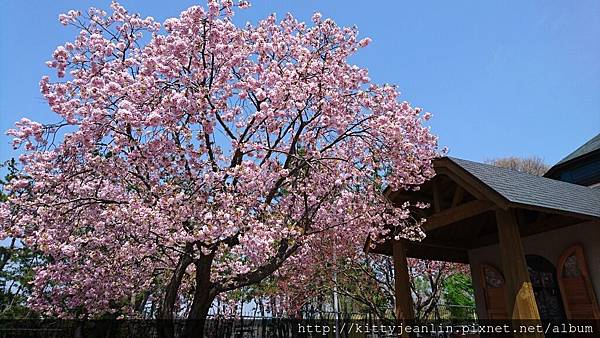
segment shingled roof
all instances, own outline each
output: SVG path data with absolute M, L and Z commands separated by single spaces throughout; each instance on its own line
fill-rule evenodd
M 591 139 L 574 151 L 558 162 L 556 165 L 562 164 L 569 161 L 574 159 L 585 155 L 597 150 L 600 150 L 600 133 Z
M 533 175 L 495 166 L 451 157 L 446 158 L 452 162 L 512 204 L 525 205 L 538 207 L 600 218 L 600 190 L 543 177 Z

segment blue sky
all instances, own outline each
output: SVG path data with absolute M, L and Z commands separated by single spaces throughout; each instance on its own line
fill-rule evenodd
M 341 25 L 357 25 L 362 35 L 372 37 L 373 43 L 354 58 L 353 62 L 368 68 L 375 83 L 396 83 L 402 91 L 404 99 L 433 113 L 432 130 L 440 136 L 441 145 L 450 147 L 450 155 L 475 160 L 513 155 L 520 156 L 538 155 L 548 163 L 553 164 L 600 131 L 600 1 L 508 1 L 504 0 L 468 1 L 371 1 L 295 0 L 279 1 L 253 0 L 253 8 L 236 13 L 238 23 L 254 22 L 272 12 L 282 15 L 288 11 L 305 21 L 317 10 Z M 39 94 L 38 80 L 50 71 L 44 63 L 57 45 L 72 40 L 77 31 L 58 24 L 57 16 L 70 9 L 84 10 L 90 6 L 108 8 L 109 1 L 0 1 L 0 128 L 3 132 L 23 116 L 39 121 L 50 122 L 56 120 Z M 176 16 L 195 1 L 121 1 L 129 9 L 162 20 Z M 16 155 L 9 145 L 10 139 L 3 134 L 0 138 L 0 160 Z

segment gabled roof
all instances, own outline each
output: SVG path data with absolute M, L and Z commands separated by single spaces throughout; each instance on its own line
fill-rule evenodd
M 580 163 L 600 154 L 600 133 L 594 137 L 581 146 L 561 160 L 549 169 L 544 175 L 545 177 L 558 178 L 560 177 L 560 173 L 566 170 L 574 165 L 577 166 L 577 163 Z
M 562 164 L 569 161 L 587 154 L 600 149 L 600 133 L 591 139 L 574 151 L 558 162 L 556 165 Z
M 543 177 L 533 175 L 495 166 L 451 157 L 437 159 L 438 163 L 449 161 L 460 169 L 465 171 L 471 176 L 501 197 L 509 204 L 524 206 L 529 206 L 589 216 L 593 218 L 600 218 L 600 190 Z

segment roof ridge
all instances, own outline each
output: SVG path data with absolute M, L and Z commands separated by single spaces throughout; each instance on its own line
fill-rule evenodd
M 554 165 L 562 164 L 564 163 L 580 157 L 597 150 L 600 149 L 600 132 L 573 151 L 559 161 Z M 589 146 L 593 146 L 589 149 L 585 149 L 589 147 Z
M 446 157 L 449 162 L 468 173 L 481 183 L 497 193 L 509 202 L 518 205 L 527 205 L 594 217 L 600 220 L 600 190 L 589 187 L 526 173 L 479 162 L 450 157 Z
M 499 170 L 510 171 L 511 173 L 515 173 L 519 175 L 525 175 L 543 180 L 549 180 L 553 182 L 558 182 L 562 184 L 568 185 L 572 187 L 583 188 L 599 192 L 600 194 L 600 189 L 595 189 L 589 186 L 586 186 L 564 181 L 548 177 L 535 175 L 533 174 L 509 168 L 497 166 L 492 164 L 481 162 L 465 159 L 455 157 L 447 156 L 450 160 L 454 161 L 454 160 L 470 162 L 476 164 L 490 167 Z

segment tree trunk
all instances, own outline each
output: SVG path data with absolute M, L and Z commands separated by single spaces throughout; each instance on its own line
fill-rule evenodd
M 162 302 L 159 307 L 158 314 L 159 323 L 158 330 L 158 338 L 172 338 L 175 336 L 174 327 L 174 320 L 175 304 L 180 286 L 186 270 L 187 268 L 192 262 L 191 252 L 193 248 L 190 244 L 186 248 L 185 253 L 180 257 L 176 267 L 170 280 L 166 287 L 165 294 Z
M 183 338 L 204 337 L 205 324 L 208 313 L 213 302 L 218 293 L 218 290 L 210 279 L 210 272 L 214 255 L 212 254 L 207 256 L 203 256 L 195 262 L 196 270 L 196 285 L 194 293 L 193 300 L 188 316 L 185 327 Z

